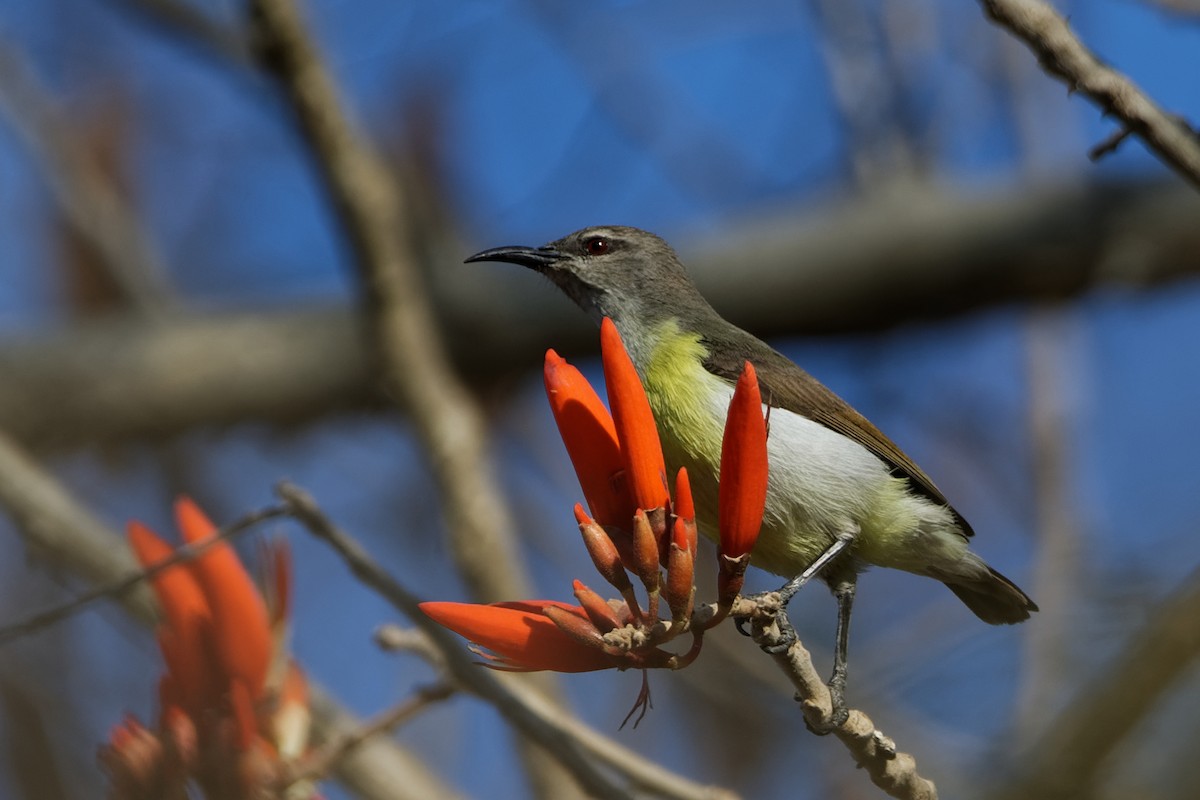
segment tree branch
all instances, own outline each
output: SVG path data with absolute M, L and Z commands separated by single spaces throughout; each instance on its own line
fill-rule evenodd
M 918 775 L 915 759 L 911 755 L 898 751 L 894 741 L 877 729 L 866 714 L 856 709 L 850 709 L 849 716 L 841 726 L 833 729 L 832 733 L 847 749 L 858 766 L 866 771 L 873 783 L 892 797 L 908 800 L 937 800 L 937 791 L 933 782 Z M 773 654 L 772 658 L 792 683 L 806 723 L 811 730 L 827 730 L 832 722 L 832 700 L 827 686 L 816 670 L 809 653 L 796 639 L 785 652 Z M 765 599 L 738 598 L 730 615 L 734 617 L 751 619 L 752 639 L 762 647 L 777 647 L 783 640 L 775 620 L 777 614 L 786 612 Z M 767 598 L 778 597 L 770 593 Z
M 112 281 L 132 307 L 142 314 L 157 318 L 173 305 L 173 298 L 159 254 L 138 220 L 138 214 L 115 189 L 111 180 L 100 171 L 72 133 L 71 128 L 13 48 L 0 39 L 0 107 L 29 150 L 42 165 L 42 171 L 59 206 L 71 225 L 97 252 Z
M 1153 285 L 1197 273 L 1200 248 L 1200 197 L 1186 186 L 1151 184 L 1108 184 L 1097 186 L 1027 187 L 976 197 L 928 187 L 878 195 L 796 221 L 797 211 L 782 220 L 730 227 L 720 239 L 687 245 L 684 254 L 701 287 L 727 317 L 763 336 L 857 332 L 1008 303 L 1069 298 L 1099 286 Z M 288 424 L 344 409 L 383 406 L 365 323 L 349 308 L 178 316 L 152 327 L 135 321 L 83 323 L 54 333 L 0 338 L 0 425 L 26 444 L 61 445 L 169 435 L 194 426 L 258 420 Z M 526 275 L 501 268 L 442 267 L 428 269 L 456 362 L 473 380 L 484 382 L 531 369 L 548 343 L 570 353 L 595 350 L 596 336 L 571 305 L 552 292 L 536 291 Z
M 1200 656 L 1200 570 L 1196 571 L 1164 601 L 1149 611 L 1146 624 L 1134 634 L 1113 661 L 1089 682 L 1063 711 L 1050 721 L 1043 734 L 1025 749 L 1016 777 L 992 796 L 1000 800 L 1051 797 L 1061 800 L 1078 800 L 1093 797 L 1099 767 L 1123 739 L 1151 712 L 1158 701 Z
M 1120 120 L 1123 126 L 1141 139 L 1150 150 L 1196 188 L 1200 188 L 1200 139 L 1192 128 L 1181 119 L 1162 110 L 1127 77 L 1101 62 L 1071 31 L 1067 21 L 1050 6 L 1040 0 L 980 0 L 988 17 L 1026 43 L 1047 73 L 1063 81 L 1071 91 L 1084 94 L 1105 112 Z
M 388 168 L 348 121 L 336 87 L 293 0 L 254 0 L 251 4 L 257 41 L 265 68 L 278 79 L 312 151 L 353 249 L 365 294 L 366 316 L 384 387 L 411 416 L 438 486 L 447 539 L 458 570 L 477 601 L 529 596 L 531 583 L 519 553 L 512 517 L 493 473 L 483 413 L 450 367 L 415 262 L 415 236 L 400 188 L 390 180 Z M 539 751 L 521 745 L 521 755 L 539 797 L 567 798 L 577 791 L 556 764 Z M 526 678 L 546 693 L 557 694 L 553 675 Z

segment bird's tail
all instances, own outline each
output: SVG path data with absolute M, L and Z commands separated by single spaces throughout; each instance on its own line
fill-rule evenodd
M 981 569 L 968 577 L 959 575 L 951 577 L 944 574 L 938 576 L 963 603 L 983 621 L 993 625 L 1018 623 L 1029 618 L 1032 612 L 1038 611 L 1037 605 L 1018 587 L 1010 580 L 989 566 L 979 561 Z

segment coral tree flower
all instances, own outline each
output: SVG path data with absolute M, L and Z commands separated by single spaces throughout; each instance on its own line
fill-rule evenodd
M 719 616 L 726 614 L 743 586 L 744 574 L 760 531 L 765 507 L 768 475 L 767 428 L 762 408 L 760 390 L 753 364 L 747 361 L 736 385 L 729 409 L 723 437 L 718 495 L 719 547 L 718 595 Z
M 649 402 L 632 361 L 624 347 L 615 324 L 606 317 L 601 323 L 601 348 L 607 391 L 614 421 L 621 447 L 622 460 L 626 468 L 637 507 L 648 512 L 665 507 L 669 501 L 663 451 Z
M 521 672 L 547 670 L 562 672 L 582 672 L 613 668 L 619 663 L 594 644 L 585 644 L 558 626 L 545 612 L 548 607 L 556 608 L 584 622 L 588 619 L 582 608 L 552 601 L 523 601 L 488 605 L 448 602 L 425 602 L 420 605 L 421 610 L 433 620 L 462 636 L 490 653 L 478 651 L 487 661 L 489 666 L 500 670 Z
M 760 527 L 765 504 L 767 472 L 766 427 L 754 368 L 747 364 L 733 395 L 723 442 L 719 496 L 721 570 L 718 575 L 718 610 L 694 622 L 694 570 L 697 542 L 694 500 L 686 470 L 678 470 L 671 500 L 661 444 L 645 390 L 612 320 L 604 319 L 601 328 L 602 359 L 611 414 L 581 374 L 551 349 L 545 357 L 544 380 L 551 409 L 593 516 L 576 504 L 574 513 L 586 548 L 598 572 L 621 596 L 621 600 L 607 600 L 577 580 L 573 586 L 578 605 L 540 600 L 485 605 L 441 602 L 423 603 L 420 609 L 432 619 L 472 641 L 488 667 L 502 670 L 580 672 L 610 668 L 683 668 L 698 655 L 704 631 L 727 615 L 740 587 Z M 661 647 L 687 631 L 692 635 L 692 648 L 678 655 Z M 643 612 L 630 574 L 641 584 L 648 606 Z M 658 610 L 660 597 L 665 599 L 671 618 L 661 619 Z M 649 700 L 644 690 L 634 710 Z
M 718 505 L 720 554 L 732 558 L 737 558 L 751 551 L 759 534 L 765 507 L 768 468 L 766 423 L 763 413 L 759 386 L 753 365 L 747 361 L 736 385 L 729 409 L 722 444 Z
M 627 526 L 637 507 L 624 476 L 624 465 L 614 420 L 596 392 L 579 371 L 550 349 L 545 356 L 544 383 L 553 415 L 593 517 L 603 525 Z
M 267 553 L 274 572 L 273 609 L 269 607 L 228 542 L 217 541 L 198 557 L 161 570 L 150 581 L 165 617 L 158 636 L 167 670 L 160 683 L 160 716 L 157 730 L 146 729 L 130 717 L 116 728 L 99 758 L 110 774 L 113 800 L 187 796 L 186 782 L 194 779 L 207 796 L 238 799 L 261 796 L 285 770 L 286 762 L 301 756 L 307 747 L 309 722 L 306 680 L 288 657 L 285 644 L 287 594 L 290 582 L 290 565 L 286 548 L 277 544 Z M 142 567 L 151 567 L 173 554 L 173 548 L 140 522 L 131 522 L 127 528 L 130 545 Z M 192 501 L 182 497 L 176 504 L 176 518 L 186 543 L 197 544 L 216 536 L 218 530 Z M 289 797 L 315 797 L 312 785 L 300 784 L 289 790 Z

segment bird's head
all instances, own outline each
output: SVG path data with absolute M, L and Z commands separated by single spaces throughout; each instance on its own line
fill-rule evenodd
M 661 319 L 680 304 L 693 302 L 699 295 L 672 248 L 658 236 L 636 228 L 623 226 L 597 226 L 583 229 L 539 247 L 517 246 L 498 247 L 480 252 L 468 258 L 466 262 L 495 261 L 519 264 L 545 275 L 597 321 L 606 316 L 626 325 Z

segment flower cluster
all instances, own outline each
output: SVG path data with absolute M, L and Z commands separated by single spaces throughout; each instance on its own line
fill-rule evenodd
M 602 360 L 611 414 L 587 380 L 552 349 L 545 357 L 544 380 L 552 411 L 580 483 L 591 515 L 577 504 L 574 512 L 586 547 L 598 572 L 621 596 L 610 600 L 578 581 L 573 582 L 577 605 L 542 599 L 484 605 L 443 602 L 424 602 L 421 609 L 431 618 L 475 643 L 488 666 L 501 670 L 579 672 L 612 668 L 682 668 L 699 654 L 703 632 L 726 616 L 737 596 L 764 514 L 767 477 L 766 423 L 754 369 L 747 361 L 731 401 L 722 447 L 718 505 L 720 562 L 716 606 L 703 614 L 694 613 L 694 566 L 697 538 L 694 503 L 687 472 L 681 468 L 674 477 L 672 497 L 656 425 L 643 386 L 612 320 L 604 319 L 601 329 Z M 693 636 L 691 647 L 681 655 L 661 647 L 687 631 Z M 643 586 L 644 610 L 629 574 Z M 660 606 L 665 603 L 670 616 L 660 618 Z
M 157 637 L 167 670 L 159 682 L 159 718 L 155 728 L 148 728 L 131 715 L 114 728 L 108 744 L 100 750 L 100 760 L 110 777 L 111 799 L 187 798 L 190 780 L 209 798 L 316 797 L 313 785 L 298 781 L 284 792 L 276 790 L 288 769 L 307 749 L 309 726 L 306 679 L 287 654 L 287 625 L 290 572 L 289 551 L 279 542 L 266 549 L 272 574 L 266 602 L 228 543 L 219 540 L 196 558 L 163 569 L 150 579 L 164 616 Z M 152 566 L 173 555 L 173 548 L 144 525 L 132 521 L 127 528 L 130 545 L 143 568 Z M 192 501 L 183 497 L 175 505 L 177 523 L 187 544 L 201 544 L 218 533 L 214 525 Z

